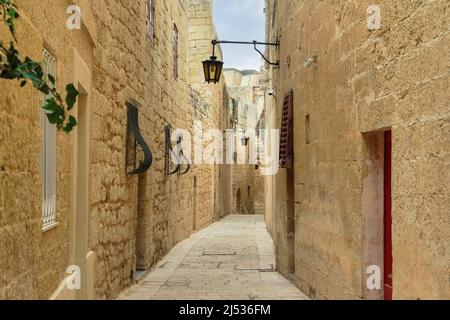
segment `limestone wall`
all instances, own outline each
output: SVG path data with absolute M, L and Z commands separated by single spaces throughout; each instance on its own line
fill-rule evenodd
M 71 168 L 72 154 L 71 137 L 61 132 L 57 136 L 57 189 L 56 212 L 58 226 L 46 232 L 42 231 L 40 156 L 42 142 L 41 113 L 39 108 L 44 97 L 28 84 L 25 88 L 19 88 L 19 84 L 0 80 L 0 244 L 0 299 L 48 299 L 65 275 L 66 269 L 70 263 L 71 245 Z M 24 57 L 28 55 L 37 61 L 42 61 L 44 47 L 57 59 L 56 81 L 58 89 L 63 92 L 66 84 L 74 81 L 74 49 L 91 69 L 93 64 L 93 50 L 91 44 L 95 32 L 91 28 L 90 9 L 86 8 L 86 18 L 83 31 L 71 32 L 65 28 L 66 14 L 66 2 L 62 1 L 20 2 L 19 9 L 21 17 L 17 22 L 18 49 Z M 1 22 L 0 32 L 3 42 L 7 42 L 8 31 Z
M 229 204 L 230 198 L 230 167 L 225 165 L 205 163 L 203 154 L 212 140 L 208 139 L 207 130 L 216 130 L 223 133 L 230 125 L 229 97 L 223 76 L 218 84 L 209 84 L 205 83 L 202 61 L 209 59 L 212 53 L 212 47 L 211 40 L 218 39 L 213 19 L 212 0 L 190 0 L 188 13 L 189 19 L 189 82 L 191 86 L 192 104 L 194 115 L 194 121 L 203 129 L 203 133 L 195 132 L 203 148 L 198 159 L 200 163 L 195 163 L 194 172 L 198 183 L 196 193 L 197 207 L 196 228 L 202 228 L 212 221 L 211 219 L 217 219 L 231 213 Z M 216 55 L 219 60 L 223 60 L 221 47 L 216 45 Z M 211 217 L 210 212 L 215 212 Z M 210 181 L 208 184 L 203 181 Z
M 86 274 L 88 285 L 93 288 L 91 298 L 112 299 L 133 283 L 133 274 L 136 269 L 148 269 L 172 249 L 175 244 L 189 236 L 194 230 L 204 227 L 218 217 L 228 213 L 220 203 L 223 199 L 214 193 L 214 187 L 220 186 L 221 172 L 217 166 L 193 167 L 187 175 L 164 175 L 165 157 L 165 126 L 169 124 L 175 129 L 184 129 L 192 136 L 197 105 L 209 105 L 203 117 L 207 126 L 222 129 L 226 127 L 226 107 L 228 103 L 225 86 L 203 86 L 201 76 L 193 77 L 192 69 L 202 64 L 197 52 L 194 60 L 188 58 L 193 48 L 189 24 L 197 14 L 188 1 L 155 1 L 155 39 L 149 38 L 146 32 L 146 1 L 74 1 L 81 7 L 83 25 L 81 30 L 68 31 L 65 25 L 67 1 L 48 1 L 19 3 L 21 18 L 18 23 L 19 49 L 39 61 L 45 45 L 56 57 L 58 62 L 57 81 L 61 89 L 86 67 L 92 84 L 86 96 L 87 120 L 80 127 L 87 127 L 87 144 L 82 145 L 77 129 L 69 136 L 58 133 L 57 227 L 45 233 L 41 231 L 40 151 L 42 131 L 38 107 L 42 97 L 29 87 L 19 90 L 18 85 L 1 80 L 0 85 L 0 236 L 2 246 L 0 250 L 0 298 L 59 298 L 72 295 L 62 291 L 67 267 L 74 263 L 74 249 L 86 242 Z M 139 103 L 139 118 L 141 131 L 154 156 L 152 168 L 146 173 L 136 176 L 125 174 L 126 102 L 132 99 Z M 87 234 L 82 240 L 76 225 L 80 212 L 76 211 L 79 191 L 74 184 L 82 167 L 88 170 L 88 193 L 86 218 Z M 178 79 L 173 76 L 173 36 L 174 24 L 178 30 Z M 85 146 L 89 161 L 80 163 L 75 156 L 78 146 Z M 211 19 L 203 21 L 212 33 L 202 36 L 210 41 L 214 30 Z M 82 69 L 75 67 L 74 55 L 84 60 Z M 197 103 L 193 103 L 190 85 L 198 91 Z M 211 10 L 204 13 L 211 17 Z
M 90 246 L 97 255 L 96 295 L 100 298 L 112 298 L 132 283 L 132 275 L 137 263 L 140 268 L 147 268 L 169 251 L 179 236 L 179 230 L 171 229 L 176 225 L 183 229 L 183 221 L 176 208 L 181 204 L 168 194 L 169 190 L 181 188 L 178 178 L 164 176 L 164 126 L 170 122 L 176 127 L 182 120 L 180 116 L 183 107 L 176 101 L 179 96 L 187 100 L 186 81 L 187 70 L 180 67 L 178 81 L 173 77 L 172 44 L 172 34 L 175 23 L 179 31 L 186 27 L 186 15 L 179 12 L 181 8 L 162 2 L 156 2 L 155 39 L 148 39 L 145 28 L 145 1 L 139 2 L 100 1 L 94 4 L 100 38 L 95 52 L 96 62 L 94 74 L 95 100 L 94 121 L 99 127 L 92 131 L 91 148 L 95 153 L 91 160 L 91 205 Z M 154 156 L 154 162 L 150 171 L 138 177 L 125 174 L 125 161 L 126 101 L 135 99 L 140 105 L 140 125 L 142 133 Z M 180 31 L 180 50 L 186 49 L 186 34 Z M 186 58 L 180 54 L 180 59 Z
M 392 198 L 393 230 L 393 299 L 449 299 L 450 285 L 448 277 L 450 264 L 449 177 L 450 98 L 449 81 L 450 8 L 448 1 L 379 1 L 382 17 L 382 30 L 368 31 L 366 9 L 374 3 L 368 1 L 269 1 L 267 8 L 270 40 L 281 39 L 280 51 L 271 50 L 271 60 L 281 59 L 281 69 L 271 71 L 275 94 L 273 102 L 277 118 L 274 127 L 279 127 L 282 99 L 289 90 L 294 89 L 294 118 L 295 168 L 291 173 L 281 170 L 272 189 L 277 194 L 273 211 L 266 214 L 274 217 L 278 268 L 288 275 L 290 250 L 295 250 L 295 282 L 314 298 L 367 298 L 366 281 L 365 239 L 367 230 L 381 227 L 367 221 L 363 211 L 367 166 L 378 159 L 366 158 L 371 145 L 367 136 L 391 128 L 393 136 L 393 191 Z M 287 208 L 290 201 L 295 201 L 295 249 L 289 248 Z M 304 69 L 304 60 L 316 54 L 318 63 Z M 306 115 L 310 118 L 310 143 L 307 143 Z M 294 176 L 293 186 L 289 187 L 287 174 Z M 289 188 L 293 188 L 295 198 L 289 199 Z
M 193 100 L 189 86 L 194 87 L 203 79 L 191 77 L 193 66 L 201 66 L 201 59 L 193 60 L 191 28 L 193 11 L 191 2 L 156 1 L 156 39 L 149 40 L 145 32 L 145 8 L 143 3 L 130 3 L 122 17 L 115 17 L 115 3 L 105 2 L 96 12 L 109 11 L 113 20 L 101 20 L 99 28 L 105 44 L 97 53 L 99 90 L 109 89 L 99 95 L 100 102 L 105 106 L 103 117 L 113 116 L 112 122 L 125 123 L 124 101 L 134 99 L 141 103 L 140 123 L 144 136 L 154 154 L 154 164 L 149 172 L 138 177 L 126 177 L 123 173 L 124 151 L 116 158 L 118 162 L 112 165 L 121 177 L 119 186 L 113 188 L 117 196 L 112 207 L 109 202 L 103 203 L 104 199 L 99 199 L 98 210 L 105 215 L 105 221 L 99 221 L 100 225 L 108 225 L 111 230 L 98 239 L 96 252 L 100 255 L 99 268 L 97 284 L 98 295 L 108 298 L 115 295 L 130 284 L 130 274 L 136 262 L 138 269 L 148 269 L 180 241 L 189 236 L 192 232 L 209 224 L 218 216 L 214 188 L 219 178 L 214 167 L 200 167 L 194 165 L 185 176 L 176 175 L 168 176 L 164 174 L 165 126 L 169 125 L 174 129 L 185 129 L 192 138 L 196 104 Z M 211 104 L 204 117 L 206 125 L 219 127 L 224 97 L 224 87 L 216 87 L 210 94 L 200 93 L 201 104 Z M 179 43 L 178 80 L 173 77 L 173 29 L 174 23 L 179 33 Z M 114 141 L 115 127 L 106 128 L 106 134 L 112 134 L 108 140 Z M 108 185 L 113 177 L 105 175 L 103 185 Z M 104 160 L 114 158 L 110 153 L 106 153 Z M 139 12 L 139 19 L 131 18 Z M 125 143 L 121 134 L 121 146 Z M 131 20 L 135 25 L 129 26 Z

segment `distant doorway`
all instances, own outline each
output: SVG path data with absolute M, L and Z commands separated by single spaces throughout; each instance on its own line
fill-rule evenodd
M 242 201 L 241 196 L 242 198 L 241 194 L 241 190 L 239 189 L 237 190 L 236 201 L 236 213 L 241 213 L 241 208 L 242 204 L 241 203 Z
M 288 194 L 287 203 L 287 233 L 288 255 L 288 272 L 291 277 L 295 276 L 295 238 L 296 234 L 295 207 L 295 178 L 293 169 L 287 169 L 287 190 Z

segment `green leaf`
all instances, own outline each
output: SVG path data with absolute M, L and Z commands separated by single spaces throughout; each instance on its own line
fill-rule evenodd
M 15 19 L 19 18 L 19 15 L 15 7 L 13 6 L 6 8 L 6 14 L 8 17 L 6 20 L 6 22 L 12 35 L 17 42 L 15 31 Z
M 0 78 L 10 80 L 12 80 L 20 77 L 14 72 L 16 71 L 10 71 L 6 70 L 4 71 L 0 74 Z
M 48 78 L 52 85 L 53 85 L 54 87 L 56 82 L 54 77 L 50 74 L 48 74 Z
M 49 95 L 50 94 L 50 90 L 47 84 L 43 82 L 41 86 L 37 89 L 45 95 Z
M 49 122 L 52 124 L 56 124 L 60 123 L 60 116 L 56 113 L 47 113 L 47 117 Z
M 69 123 L 72 125 L 76 125 L 77 123 L 77 122 L 74 116 L 70 115 L 69 118 Z
M 34 62 L 34 64 L 33 69 L 36 74 L 36 76 L 40 78 L 41 79 L 45 78 L 44 77 L 43 69 L 42 68 L 41 64 Z
M 65 111 L 63 107 L 59 105 L 53 97 L 47 99 L 46 103 L 41 108 L 49 112 L 48 113 L 48 114 L 52 114 L 60 119 L 60 122 L 64 121 L 65 117 Z
M 56 112 L 58 108 L 58 104 L 56 102 L 54 98 L 48 98 L 46 102 L 41 108 L 52 113 Z
M 66 118 L 67 112 L 74 107 L 79 93 L 73 84 L 66 85 L 66 100 L 62 99 L 61 95 L 56 88 L 56 78 L 52 75 L 44 74 L 42 64 L 35 61 L 28 57 L 23 60 L 14 45 L 17 41 L 15 33 L 16 31 L 15 21 L 20 17 L 16 4 L 11 0 L 0 0 L 0 18 L 7 26 L 14 39 L 10 42 L 8 48 L 0 39 L 0 78 L 11 80 L 19 79 L 21 87 L 25 87 L 29 79 L 35 88 L 49 97 L 42 106 L 50 123 L 56 126 L 57 129 L 69 133 L 77 124 L 77 120 L 72 116 Z
M 75 118 L 73 116 L 69 116 L 69 118 L 68 123 L 64 126 L 63 131 L 66 133 L 70 133 L 73 129 L 76 125 L 77 127 L 77 122 Z
M 41 90 L 41 87 L 43 87 L 45 83 L 44 82 L 43 80 L 37 77 L 34 73 L 28 72 L 22 72 L 22 75 L 23 77 L 32 81 L 34 86 L 38 89 Z M 45 91 L 45 88 L 44 89 Z
M 7 15 L 11 18 L 9 19 L 13 19 L 13 20 L 18 18 L 19 16 L 18 12 L 17 12 L 16 8 L 12 7 L 11 7 L 7 9 Z
M 73 108 L 76 102 L 79 93 L 73 84 L 68 84 L 66 87 L 67 94 L 66 98 L 66 102 L 68 107 L 69 112 Z

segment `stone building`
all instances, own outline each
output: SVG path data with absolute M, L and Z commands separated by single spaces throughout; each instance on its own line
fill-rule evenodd
M 199 96 L 201 101 L 195 102 L 194 119 L 195 125 L 202 128 L 203 136 L 199 136 L 200 132 L 194 132 L 195 137 L 194 145 L 203 139 L 203 153 L 205 153 L 210 142 L 207 132 L 210 130 L 223 132 L 231 126 L 229 95 L 223 77 L 218 85 L 210 85 L 205 83 L 204 72 L 201 62 L 210 58 L 212 51 L 211 40 L 218 38 L 214 25 L 211 0 L 189 0 L 189 82 L 192 101 L 196 101 Z M 198 170 L 198 193 L 204 195 L 198 199 L 195 212 L 200 216 L 204 211 L 207 218 L 206 223 L 212 222 L 209 212 L 214 209 L 214 219 L 221 218 L 231 213 L 230 203 L 231 165 L 226 165 L 224 161 L 219 161 L 212 165 L 204 165 L 206 161 L 196 161 Z M 223 57 L 220 45 L 216 51 L 218 58 Z M 210 202 L 204 210 L 200 209 L 206 204 L 207 198 Z M 221 150 L 216 150 L 223 159 L 224 155 Z M 215 183 L 203 183 L 208 180 Z
M 227 128 L 228 100 L 224 81 L 213 87 L 202 84 L 201 60 L 209 57 L 210 41 L 215 32 L 211 17 L 211 0 L 206 0 L 74 1 L 81 10 L 81 30 L 67 30 L 67 2 L 43 0 L 39 2 L 19 2 L 18 39 L 20 52 L 53 67 L 47 70 L 56 76 L 57 87 L 62 89 L 68 83 L 74 83 L 81 93 L 74 114 L 80 124 L 70 135 L 57 132 L 45 120 L 39 106 L 44 98 L 29 86 L 21 88 L 15 83 L 0 80 L 0 283 L 0 299 L 114 298 L 124 289 L 132 284 L 139 270 L 148 270 L 177 243 L 228 212 L 213 188 L 227 188 L 227 184 L 222 185 L 219 178 L 227 172 L 225 168 L 184 163 L 174 174 L 170 175 L 176 167 L 167 156 L 168 142 L 165 135 L 167 130 L 184 129 L 183 146 L 188 149 L 188 138 L 194 134 L 194 120 L 200 120 L 208 127 L 223 129 Z M 139 125 L 143 140 L 139 146 L 143 151 L 145 143 L 152 153 L 153 161 L 149 171 L 136 175 L 126 173 L 127 153 L 134 153 L 133 144 L 129 143 L 130 107 L 139 114 Z M 69 290 L 66 284 L 74 276 L 67 273 L 68 266 L 77 265 L 81 272 L 81 290 Z M 1 29 L 2 40 L 7 33 L 3 23 Z M 170 144 L 176 147 L 175 137 Z
M 257 139 L 261 132 L 260 130 L 264 127 L 264 92 L 263 74 L 255 70 L 250 70 L 224 69 L 224 75 L 231 102 L 231 113 L 232 125 L 231 129 L 235 130 L 237 139 L 234 151 L 236 153 L 239 147 L 244 147 L 245 155 L 244 163 L 239 163 L 237 156 L 234 157 L 237 163 L 231 168 L 232 182 L 232 193 L 231 206 L 234 213 L 249 214 L 264 214 L 264 182 L 257 165 L 250 163 L 249 158 L 249 148 L 253 147 L 253 142 L 257 144 L 255 149 L 263 151 L 263 145 L 257 145 L 264 139 Z M 247 130 L 255 130 L 256 136 L 253 141 L 247 141 L 243 143 L 239 138 L 249 137 Z
M 450 299 L 450 214 L 449 210 L 450 192 L 448 187 L 450 180 L 450 68 L 449 52 L 450 36 L 450 9 L 448 1 L 381 1 L 374 7 L 372 1 L 320 1 L 266 0 L 268 41 L 280 40 L 280 49 L 271 48 L 268 53 L 272 61 L 280 60 L 280 69 L 271 69 L 268 84 L 274 93 L 268 104 L 266 123 L 269 127 L 281 129 L 282 111 L 292 109 L 293 165 L 282 168 L 276 177 L 266 177 L 266 217 L 276 245 L 278 269 L 313 298 L 340 299 L 391 299 L 391 293 L 394 299 Z M 368 278 L 381 268 L 382 288 L 373 290 L 366 285 Z

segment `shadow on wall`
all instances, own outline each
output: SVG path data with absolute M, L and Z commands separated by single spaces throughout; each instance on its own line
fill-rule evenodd
M 246 214 L 250 215 L 259 214 L 263 214 L 263 209 L 260 208 L 263 202 L 259 201 L 259 198 L 263 198 L 263 192 L 257 200 L 253 194 L 252 186 L 247 186 L 242 193 L 241 188 L 237 189 L 235 194 L 234 211 L 235 214 Z
M 241 191 L 242 190 L 238 189 L 236 199 L 236 213 L 238 213 L 238 214 L 242 213 L 242 206 L 241 195 Z

